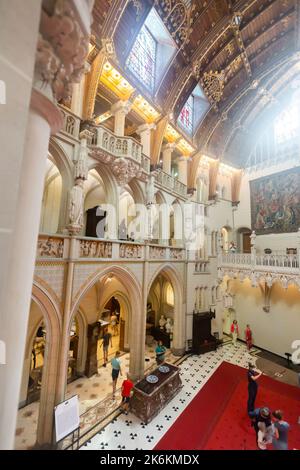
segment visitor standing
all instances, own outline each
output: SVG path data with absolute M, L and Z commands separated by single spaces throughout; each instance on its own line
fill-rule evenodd
M 238 324 L 237 320 L 234 320 L 231 326 L 232 342 L 233 346 L 236 346 L 237 344 L 237 340 L 239 332 Z
M 109 345 L 110 343 L 112 348 L 112 335 L 109 333 L 107 328 L 105 328 L 104 333 L 102 338 L 103 352 L 104 362 L 103 366 L 106 367 L 106 363 L 108 362 L 108 353 Z
M 272 443 L 275 450 L 288 450 L 288 431 L 289 433 L 290 426 L 287 422 L 283 420 L 283 414 L 281 410 L 275 410 L 272 415 L 274 420 L 274 434 Z
M 249 324 L 247 324 L 246 327 L 245 333 L 245 337 L 247 348 L 250 351 L 252 347 L 253 343 L 252 335 L 252 331 Z
M 161 340 L 159 340 L 155 351 L 156 353 L 156 360 L 157 364 L 159 364 L 163 363 L 165 359 L 165 355 L 166 349 Z
M 120 373 L 122 377 L 121 364 L 121 362 L 119 358 L 120 354 L 120 352 L 118 351 L 116 351 L 115 356 L 111 361 L 112 369 L 112 375 L 113 395 L 113 399 L 115 399 L 116 386 L 118 377 Z
M 127 376 L 125 380 L 123 381 L 122 386 L 121 394 L 122 396 L 121 409 L 126 413 L 124 414 L 128 414 L 128 412 L 130 401 L 131 395 L 132 397 L 133 390 L 132 390 L 134 385 L 132 381 L 130 379 L 128 373 Z
M 255 402 L 257 394 L 258 389 L 258 385 L 257 380 L 261 377 L 262 373 L 262 371 L 255 369 L 254 364 L 253 366 L 250 362 L 248 365 L 248 370 L 247 374 L 248 380 L 248 395 L 247 410 L 248 414 L 254 410 L 255 408 Z

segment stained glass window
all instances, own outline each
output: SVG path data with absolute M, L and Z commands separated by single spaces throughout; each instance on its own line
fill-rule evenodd
M 292 106 L 285 110 L 279 115 L 275 121 L 274 125 L 275 141 L 278 144 L 280 144 L 292 139 L 293 139 L 297 136 L 299 129 L 299 112 L 297 104 L 293 104 Z
M 146 26 L 144 25 L 138 35 L 136 39 L 133 47 L 131 51 L 127 60 L 127 65 L 134 74 L 146 87 L 152 91 L 154 87 L 155 75 L 156 47 L 156 42 L 154 38 L 151 34 Z
M 181 111 L 178 118 L 178 122 L 180 126 L 190 134 L 194 133 L 193 132 L 193 118 L 194 98 L 191 94 Z

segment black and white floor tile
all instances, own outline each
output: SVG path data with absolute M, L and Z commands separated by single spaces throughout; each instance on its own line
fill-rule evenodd
M 105 427 L 101 432 L 97 434 L 89 441 L 81 447 L 81 450 L 134 450 L 138 449 L 149 450 L 154 448 L 159 441 L 189 404 L 213 374 L 222 362 L 225 361 L 247 368 L 249 361 L 255 362 L 256 358 L 248 352 L 244 344 L 238 343 L 236 347 L 229 343 L 216 351 L 210 352 L 204 355 L 198 356 L 189 356 L 180 366 L 181 371 L 180 373 L 183 386 L 181 390 L 176 396 L 150 423 L 146 425 L 138 418 L 131 413 L 127 415 L 121 415 L 116 419 Z

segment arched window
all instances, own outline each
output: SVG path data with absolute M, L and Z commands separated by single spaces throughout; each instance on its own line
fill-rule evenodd
M 297 102 L 296 102 L 286 109 L 275 119 L 274 124 L 274 129 L 275 141 L 277 144 L 281 144 L 285 142 L 295 138 L 297 136 L 299 129 L 299 111 Z
M 174 306 L 174 291 L 171 284 L 169 283 L 168 282 L 166 289 L 166 303 L 171 306 Z

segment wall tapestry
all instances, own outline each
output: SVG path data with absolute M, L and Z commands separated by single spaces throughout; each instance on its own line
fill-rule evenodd
M 258 234 L 280 233 L 297 231 L 300 226 L 300 167 L 298 167 L 257 179 L 250 182 L 251 212 L 251 219 L 252 229 Z

